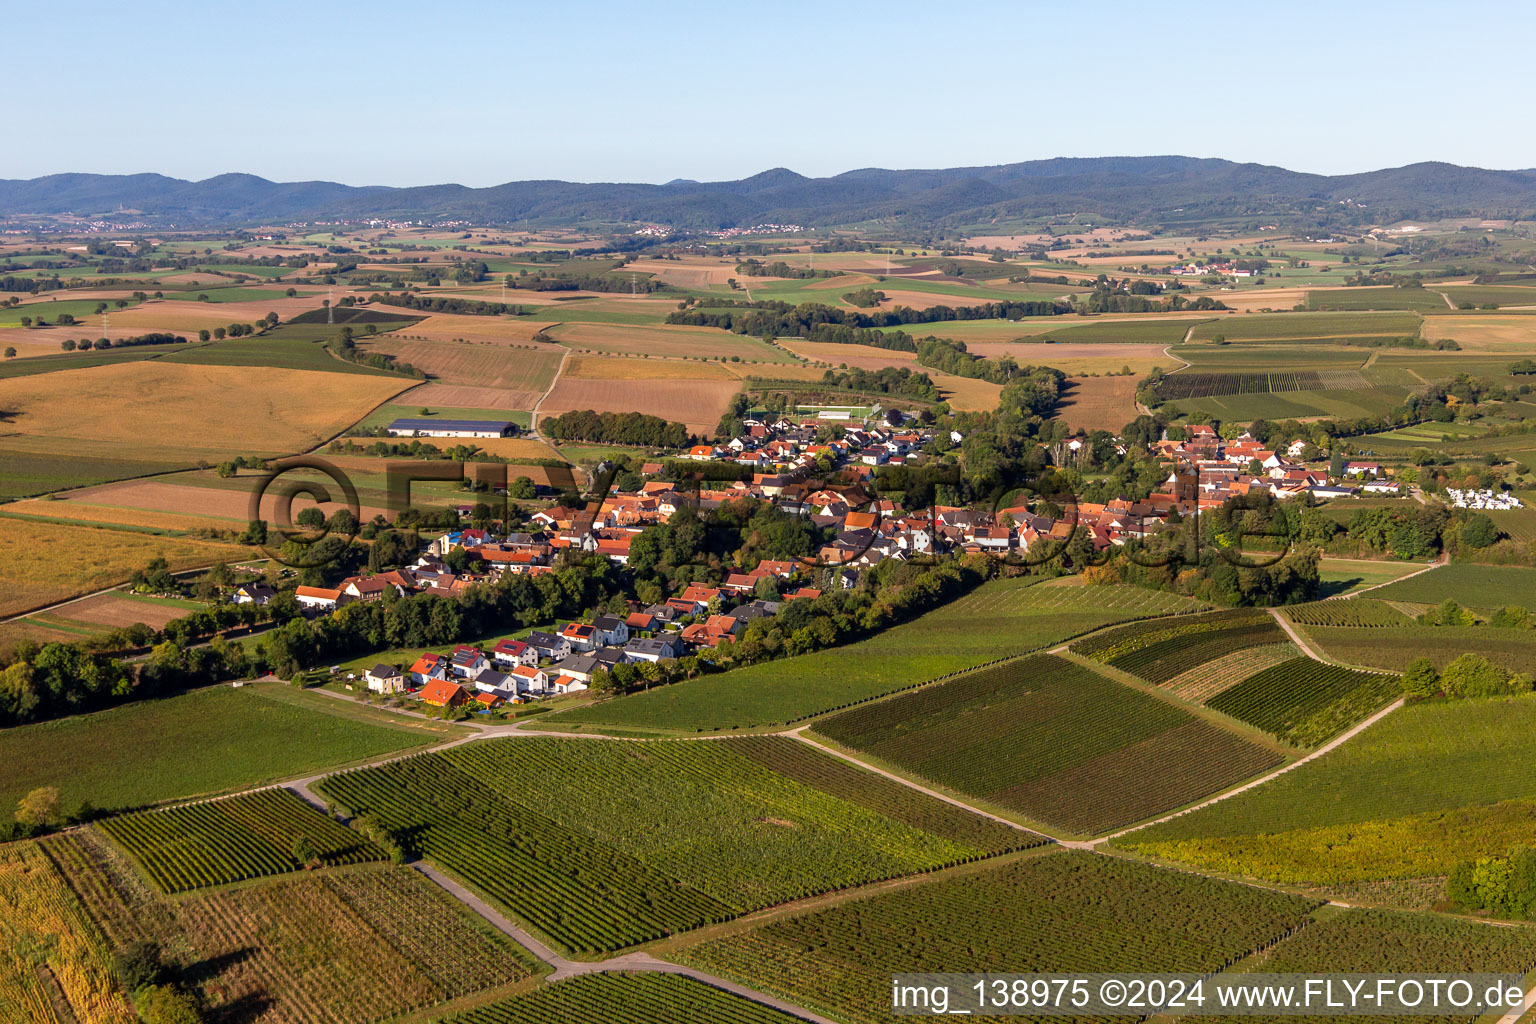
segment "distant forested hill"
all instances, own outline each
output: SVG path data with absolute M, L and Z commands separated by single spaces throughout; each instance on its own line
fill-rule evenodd
M 95 214 L 136 211 L 145 217 L 188 225 L 227 225 L 294 220 L 384 218 L 549 224 L 648 222 L 703 230 L 774 222 L 826 227 L 879 220 L 910 228 L 950 227 L 1094 214 L 1120 222 L 1187 224 L 1273 218 L 1293 224 L 1358 224 L 1443 216 L 1529 217 L 1536 213 L 1536 170 L 1497 171 L 1432 163 L 1333 177 L 1216 159 L 1158 156 L 1043 160 L 995 166 L 925 170 L 861 169 L 826 178 L 808 178 L 782 167 L 730 182 L 673 181 L 663 185 L 524 181 L 477 189 L 451 184 L 404 188 L 348 186 L 329 182 L 278 183 L 247 174 L 227 174 L 195 183 L 153 174 L 120 176 L 63 174 L 28 180 L 0 180 L 0 215 Z

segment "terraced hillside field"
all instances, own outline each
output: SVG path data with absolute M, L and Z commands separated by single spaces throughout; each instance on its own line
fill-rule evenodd
M 355 813 L 373 815 L 412 849 L 443 865 L 567 948 L 592 952 L 615 948 L 738 916 L 745 911 L 847 886 L 927 870 L 1039 842 L 1026 832 L 937 809 L 928 798 L 897 797 L 887 785 L 854 779 L 839 765 L 777 772 L 768 766 L 803 756 L 782 747 L 793 740 L 757 741 L 744 753 L 735 742 L 600 742 L 530 739 L 479 743 L 328 778 L 319 784 L 324 794 Z
M 1049 655 L 1041 655 L 972 673 L 949 682 L 860 707 L 816 723 L 816 734 L 929 780 L 1074 833 L 1091 834 L 1113 829 L 1208 795 L 1280 762 L 1282 755 L 1197 718 L 1177 706 L 1112 681 L 1074 663 Z
M 684 948 L 669 957 L 854 1024 L 883 1024 L 890 1020 L 890 975 L 899 972 L 987 972 L 1005 964 L 1017 971 L 1213 971 L 1270 944 L 1304 924 L 1316 901 L 1157 868 L 1125 860 L 1077 853 L 1053 853 L 840 905 L 817 913 L 774 921 L 747 932 Z

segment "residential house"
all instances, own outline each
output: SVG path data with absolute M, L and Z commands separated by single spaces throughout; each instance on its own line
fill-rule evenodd
M 457 677 L 471 679 L 490 666 L 489 662 L 478 648 L 467 645 L 460 645 L 453 650 L 450 660 L 452 673 Z
M 405 678 L 398 668 L 380 662 L 363 674 L 369 691 L 389 695 L 401 693 L 405 688 Z
M 599 644 L 596 629 L 591 624 L 573 622 L 566 625 L 561 631 L 560 636 L 567 641 L 573 652 L 586 652 L 595 649 Z
M 461 706 L 469 700 L 468 692 L 457 683 L 446 680 L 433 680 L 424 687 L 421 694 L 422 701 L 432 706 L 456 708 Z
M 522 641 L 506 639 L 499 642 L 492 650 L 492 657 L 496 662 L 509 665 L 537 665 L 539 658 L 539 652 Z
M 563 694 L 581 691 L 589 689 L 588 683 L 574 678 L 568 675 L 561 674 L 551 684 L 552 691 L 557 694 Z
M 604 646 L 625 644 L 629 639 L 629 631 L 625 620 L 618 616 L 596 616 L 592 624 L 597 636 L 598 643 Z
M 265 606 L 276 594 L 276 589 L 264 582 L 255 582 L 236 587 L 231 597 L 231 601 L 236 604 L 253 604 L 259 606 Z
M 523 665 L 518 665 L 509 673 L 518 693 L 544 693 L 549 688 L 549 675 L 539 668 Z
M 560 662 L 558 673 L 576 678 L 585 681 L 590 681 L 592 676 L 602 665 L 595 657 L 587 655 L 574 655 Z
M 628 659 L 638 661 L 658 662 L 664 659 L 673 659 L 679 657 L 680 651 L 675 640 L 669 637 L 632 638 L 624 645 L 623 652 Z
M 559 661 L 569 656 L 572 650 L 570 642 L 562 636 L 558 636 L 544 631 L 531 631 L 525 639 L 526 644 L 536 652 L 540 658 Z
M 433 681 L 440 681 L 449 677 L 449 664 L 447 659 L 440 655 L 434 654 L 423 654 L 410 668 L 407 674 L 411 683 L 417 686 L 423 686 Z
M 336 589 L 300 586 L 295 591 L 295 596 L 299 604 L 306 609 L 328 612 L 333 611 L 342 603 L 342 592 Z

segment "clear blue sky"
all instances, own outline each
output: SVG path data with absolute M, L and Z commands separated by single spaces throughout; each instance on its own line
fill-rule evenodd
M 532 178 L 608 181 L 719 180 L 780 166 L 819 176 L 860 167 L 945 167 L 1067 156 L 1179 154 L 1247 160 L 1324 173 L 1345 173 L 1432 159 L 1496 168 L 1536 167 L 1536 134 L 1529 125 L 1536 4 L 1495 0 L 1447 6 L 1414 0 L 1244 3 L 1056 2 L 720 3 L 394 3 L 13 3 L 6 12 L 6 75 L 12 94 L 0 179 L 67 171 L 158 172 L 191 179 L 240 170 L 279 180 L 329 179 L 352 184 L 489 184 Z

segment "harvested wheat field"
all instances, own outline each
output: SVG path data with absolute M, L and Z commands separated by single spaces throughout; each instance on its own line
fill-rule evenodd
M 1056 418 L 1064 420 L 1071 428 L 1091 431 L 1097 429 L 1117 431 L 1136 418 L 1139 412 L 1135 402 L 1137 378 L 1129 376 L 1110 377 L 1077 377 L 1068 379 L 1068 386 L 1056 412 Z
M 939 389 L 941 397 L 954 409 L 960 411 L 989 411 L 998 407 L 1002 386 L 977 379 L 961 377 L 924 369 Z
M 99 497 L 98 501 L 79 500 L 79 491 L 65 491 L 56 497 L 28 499 L 0 505 L 0 512 L 59 519 L 110 526 L 144 527 L 169 531 L 191 531 L 210 528 L 227 529 L 233 524 L 220 518 L 204 515 L 182 515 L 156 509 L 130 507 L 111 504 L 111 491 Z
M 1163 346 L 1148 344 L 1048 344 L 1036 342 L 1001 343 L 971 343 L 966 344 L 972 353 L 990 358 L 998 358 L 1004 355 L 1012 356 L 1019 363 L 1029 365 L 1046 365 L 1060 369 L 1069 375 L 1117 372 L 1128 365 L 1136 374 L 1145 375 L 1155 366 L 1170 369 L 1180 364 L 1166 353 Z
M 736 261 L 694 257 L 686 257 L 678 261 L 664 260 L 636 260 L 626 265 L 625 270 L 651 275 L 665 283 L 685 288 L 706 289 L 712 286 L 724 286 L 729 279 L 742 277 L 735 271 Z
M 236 454 L 278 455 L 308 450 L 340 432 L 387 399 L 412 385 L 411 381 L 383 376 L 244 366 L 201 365 L 153 360 L 103 365 L 0 380 L 0 407 L 16 414 L 2 429 L 6 446 L 30 451 L 218 461 Z
M 131 574 L 157 556 L 165 557 L 173 570 L 247 558 L 252 550 L 224 542 L 165 537 L 80 526 L 43 523 L 0 517 L 0 550 L 27 552 L 27 557 L 6 559 L 0 567 L 0 616 L 14 615 L 127 581 Z
M 733 380 L 740 378 L 725 363 L 696 360 L 611 356 L 571 356 L 562 375 L 567 379 L 608 380 Z
M 401 338 L 420 339 L 431 341 L 450 342 L 460 338 L 472 342 L 539 344 L 534 340 L 537 333 L 550 325 L 552 321 L 504 316 L 500 317 L 435 313 L 427 315 L 425 319 L 390 336 L 391 341 Z M 407 316 L 420 317 L 422 312 L 373 302 L 367 309 Z M 558 352 L 557 348 L 549 345 L 548 350 Z M 474 296 L 485 301 L 486 296 Z
M 164 526 L 171 529 L 174 523 L 194 522 L 198 525 L 226 529 L 241 527 L 248 522 L 250 497 L 264 475 L 248 471 L 218 486 L 150 480 L 125 481 L 64 492 L 57 498 L 44 503 L 58 518 L 89 519 L 89 511 L 77 516 L 72 511 L 77 505 L 86 511 L 93 506 L 110 506 L 165 514 Z M 340 488 L 315 470 L 283 475 L 282 480 L 313 480 L 325 485 L 333 500 L 319 505 L 327 515 L 346 506 Z M 262 498 L 260 517 L 270 523 L 278 523 L 275 494 L 269 493 Z M 317 503 L 307 496 L 297 495 L 292 500 L 291 515 L 295 516 L 304 508 Z M 382 506 L 361 503 L 361 519 L 365 521 L 386 511 Z M 378 471 L 385 465 L 379 460 Z M 148 525 L 163 525 L 157 521 Z
M 559 324 L 548 331 L 550 337 L 583 354 L 631 353 L 641 355 L 691 357 L 739 356 L 743 360 L 770 362 L 787 362 L 791 357 L 762 341 L 713 328 L 684 326 L 652 327 L 569 322 Z
M 521 411 L 530 410 L 537 402 L 543 391 L 525 391 L 503 390 L 497 388 L 428 383 L 412 390 L 400 400 L 402 404 L 419 405 L 434 408 Z
M 638 412 L 684 423 L 693 433 L 709 433 L 714 430 L 730 399 L 741 387 L 737 381 L 617 380 L 603 381 L 562 378 L 541 406 L 541 416 L 549 416 L 570 410 L 592 410 L 600 412 Z
M 1299 304 L 1306 305 L 1308 290 L 1317 292 L 1318 288 L 1266 288 L 1248 291 L 1221 292 L 1213 296 L 1232 309 L 1244 312 L 1268 309 L 1273 310 L 1289 310 Z
M 505 343 L 434 341 L 385 335 L 363 345 L 370 352 L 386 353 L 413 365 L 435 380 L 445 384 L 541 393 L 553 382 L 561 357 L 559 350 L 548 346 L 514 348 Z
M 473 444 L 486 454 L 514 460 L 546 460 L 565 461 L 562 456 L 545 442 L 534 438 L 485 438 L 466 441 Z
M 227 326 L 232 323 L 253 323 L 272 311 L 285 321 L 296 315 L 319 307 L 320 299 L 312 295 L 289 298 L 279 295 L 272 298 L 249 302 L 212 303 L 178 299 L 152 300 L 121 310 L 112 310 L 109 315 L 110 326 L 133 328 L 137 334 L 156 329 L 186 332 Z M 210 287 L 226 282 L 207 281 Z
M 193 610 L 168 603 L 139 600 L 117 593 L 107 593 L 93 596 L 59 609 L 57 616 L 70 621 L 111 628 L 125 627 L 141 622 L 158 630 L 169 622 L 183 617 Z
M 836 367 L 845 364 L 849 367 L 873 371 L 888 367 L 907 367 L 916 372 L 924 369 L 915 363 L 916 353 L 885 349 L 864 345 L 786 340 L 781 343 L 786 348 L 800 356 Z

